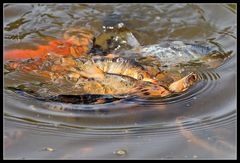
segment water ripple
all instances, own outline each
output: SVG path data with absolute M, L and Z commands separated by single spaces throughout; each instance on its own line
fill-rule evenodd
M 106 136 L 135 135 L 140 136 L 144 134 L 155 135 L 170 135 L 179 134 L 180 126 L 183 126 L 187 130 L 196 131 L 231 125 L 236 121 L 236 108 L 234 105 L 236 101 L 234 92 L 236 89 L 233 81 L 235 78 L 236 53 L 234 57 L 228 60 L 216 70 L 198 71 L 199 82 L 182 94 L 175 94 L 167 98 L 148 98 L 130 97 L 103 104 L 90 105 L 78 104 L 70 104 L 55 102 L 43 102 L 24 95 L 24 92 L 15 93 L 7 91 L 4 92 L 4 117 L 7 122 L 12 122 L 16 126 L 49 134 L 55 134 L 63 136 L 78 137 L 81 135 Z M 228 50 L 232 50 L 236 47 L 235 43 L 236 23 L 231 12 L 225 12 L 220 8 L 217 10 L 209 10 L 205 5 L 193 4 L 178 4 L 174 5 L 170 4 L 148 4 L 145 8 L 143 4 L 136 4 L 132 5 L 126 4 L 111 5 L 101 4 L 71 4 L 67 5 L 43 4 L 32 4 L 21 7 L 16 4 L 5 4 L 3 8 L 10 10 L 4 14 L 6 18 L 4 26 L 5 42 L 5 47 L 17 45 L 26 48 L 24 44 L 20 44 L 18 40 L 31 44 L 48 37 L 57 38 L 62 38 L 63 31 L 72 26 L 94 27 L 95 31 L 102 31 L 102 19 L 109 13 L 116 11 L 129 26 L 135 31 L 137 38 L 142 45 L 148 45 L 155 44 L 164 40 L 182 40 L 188 42 L 194 40 L 201 42 L 208 42 L 220 47 L 222 46 Z M 214 11 L 221 11 L 217 17 Z M 235 6 L 225 6 L 234 10 Z M 25 83 L 26 78 L 22 78 Z
M 192 109 L 191 103 L 212 92 L 218 84 L 217 83 L 221 77 L 217 72 L 211 71 L 198 72 L 199 82 L 189 90 L 182 94 L 163 99 L 142 99 L 135 97 L 120 100 L 116 102 L 108 103 L 104 104 L 90 105 L 69 104 L 49 102 L 43 103 L 40 101 L 36 100 L 33 106 L 33 101 L 27 97 L 17 96 L 13 96 L 11 92 L 5 94 L 7 110 L 5 114 L 6 119 L 17 122 L 20 125 L 31 128 L 37 125 L 37 130 L 41 129 L 50 132 L 54 132 L 58 129 L 57 133 L 66 135 L 66 129 L 72 134 L 107 135 L 111 135 L 116 136 L 124 134 L 132 134 L 136 135 L 140 134 L 162 134 L 179 133 L 179 127 L 176 121 L 177 115 L 180 112 L 186 112 L 186 108 Z M 232 111 L 222 114 L 206 114 L 202 115 L 200 114 L 193 118 L 189 117 L 181 121 L 181 123 L 186 129 L 199 130 L 227 125 L 233 122 L 236 117 L 236 111 Z M 170 117 L 169 114 L 173 114 Z M 65 133 L 61 133 L 62 130 Z

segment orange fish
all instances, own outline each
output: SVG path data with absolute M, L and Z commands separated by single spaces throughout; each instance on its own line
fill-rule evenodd
M 28 49 L 22 50 L 19 49 L 6 51 L 4 55 L 4 59 L 7 60 L 29 59 L 33 58 L 31 59 L 37 58 L 44 59 L 48 58 L 48 53 L 50 52 L 59 55 L 59 57 L 65 56 L 69 55 L 78 56 L 88 51 L 88 47 L 86 46 L 76 46 L 72 44 L 72 43 L 68 41 L 53 40 L 51 41 L 50 41 L 48 45 L 39 45 L 37 49 L 36 50 L 32 50 Z

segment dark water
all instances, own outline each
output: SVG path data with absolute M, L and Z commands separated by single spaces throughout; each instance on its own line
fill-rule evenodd
M 224 47 L 224 49 L 233 51 L 233 56 L 222 65 L 214 70 L 209 69 L 201 72 L 201 81 L 185 93 L 162 100 L 157 99 L 145 100 L 137 98 L 124 99 L 110 103 L 93 105 L 85 105 L 42 102 L 25 97 L 6 90 L 4 94 L 4 153 L 5 159 L 45 159 L 141 159 L 210 159 L 217 158 L 232 159 L 236 158 L 236 31 L 237 27 L 236 20 L 236 11 L 234 5 L 220 4 L 133 4 L 23 4 L 4 4 L 4 46 L 5 50 L 33 48 L 38 45 L 46 43 L 46 37 L 61 39 L 63 31 L 73 26 L 83 26 L 93 28 L 97 35 L 101 32 L 104 18 L 111 13 L 121 15 L 121 20 L 131 29 L 141 45 L 149 45 L 158 43 L 164 40 L 178 40 L 190 42 L 207 42 Z M 41 78 L 27 76 L 16 72 L 11 78 L 5 78 L 5 86 L 22 83 L 27 84 L 34 79 L 41 82 Z

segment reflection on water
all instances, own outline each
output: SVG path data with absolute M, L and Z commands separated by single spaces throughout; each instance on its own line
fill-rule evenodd
M 4 138 L 5 158 L 23 159 L 40 158 L 78 159 L 85 158 L 108 158 L 119 159 L 126 158 L 189 159 L 216 158 L 236 158 L 236 57 L 236 17 L 234 5 L 170 4 L 66 4 L 4 4 L 4 46 L 5 50 L 18 49 L 34 49 L 39 45 L 46 44 L 48 38 L 61 39 L 64 31 L 73 26 L 80 26 L 92 28 L 98 35 L 106 29 L 102 28 L 103 24 L 115 23 L 115 15 L 121 15 L 121 20 L 131 31 L 141 45 L 150 45 L 162 42 L 164 40 L 180 40 L 185 42 L 208 43 L 217 47 L 222 47 L 228 51 L 232 51 L 232 57 L 219 67 L 214 69 L 209 68 L 206 70 L 195 65 L 200 81 L 189 90 L 181 94 L 177 94 L 164 99 L 154 98 L 146 99 L 133 96 L 128 98 L 118 99 L 101 104 L 72 104 L 56 102 L 45 102 L 33 98 L 21 91 L 6 89 L 4 96 L 5 108 L 4 112 L 5 118 Z M 5 87 L 16 87 L 27 90 L 29 88 L 43 95 L 48 87 L 48 83 L 40 77 L 32 76 L 17 72 L 5 72 Z M 52 92 L 70 91 L 70 85 L 65 84 L 60 91 L 57 87 L 51 87 Z M 112 15 L 111 17 L 106 19 L 106 15 Z

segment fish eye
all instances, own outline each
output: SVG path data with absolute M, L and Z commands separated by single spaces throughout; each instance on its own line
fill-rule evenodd
M 139 74 L 137 77 L 137 80 L 143 80 L 144 77 L 143 74 Z
M 119 57 L 119 58 L 116 59 L 116 62 L 123 62 L 124 60 L 124 59 Z

